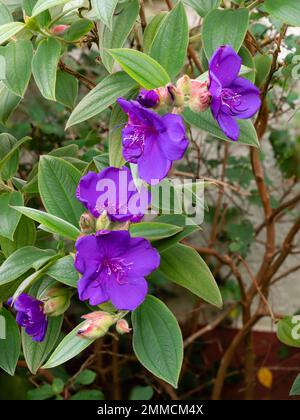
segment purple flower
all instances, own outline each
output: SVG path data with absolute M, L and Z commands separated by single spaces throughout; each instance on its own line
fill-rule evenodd
M 155 90 L 151 90 L 141 89 L 136 99 L 143 107 L 150 108 L 154 108 L 159 104 L 160 100 L 160 98 L 158 94 Z
M 131 171 L 127 167 L 119 168 L 110 167 L 103 170 L 99 173 L 90 172 L 81 178 L 76 193 L 77 198 L 90 212 L 95 217 L 99 217 L 106 210 L 111 221 L 116 222 L 125 222 L 129 220 L 133 222 L 137 222 L 141 220 L 151 200 L 151 196 L 146 187 L 142 187 L 138 192 L 132 177 Z
M 13 304 L 14 309 L 17 311 L 16 320 L 19 325 L 24 328 L 26 333 L 31 336 L 33 341 L 40 342 L 44 340 L 46 334 L 48 322 L 46 317 L 43 311 L 44 305 L 42 301 L 35 299 L 35 298 L 24 293 L 23 293 L 17 297 Z M 8 304 L 12 304 L 12 298 L 8 300 Z
M 249 81 L 238 76 L 242 64 L 242 60 L 229 44 L 218 48 L 213 55 L 209 64 L 209 90 L 212 97 L 211 104 L 211 110 L 214 117 L 217 121 L 220 127 L 227 137 L 234 141 L 238 140 L 240 129 L 237 123 L 236 119 L 246 119 L 250 118 L 257 112 L 261 105 L 259 89 Z
M 127 101 L 120 97 L 117 102 L 128 115 L 128 123 L 122 131 L 123 157 L 130 162 L 138 165 L 138 169 L 139 177 L 148 183 L 154 185 L 167 176 L 173 161 L 178 160 L 182 158 L 188 146 L 188 142 L 185 131 L 185 127 L 181 116 L 172 114 L 168 114 L 161 116 L 152 111 L 145 108 L 135 101 Z
M 120 231 L 100 231 L 93 235 L 85 236 L 78 239 L 75 246 L 77 251 L 75 261 L 75 268 L 82 276 L 78 283 L 78 291 L 80 300 L 89 300 L 90 305 L 97 305 L 110 300 L 117 309 L 122 310 L 133 310 L 142 303 L 147 293 L 147 283 L 144 277 L 148 275 L 159 266 L 160 261 L 160 257 L 157 251 L 151 245 L 148 241 L 142 238 L 131 238 L 129 232 L 124 230 Z

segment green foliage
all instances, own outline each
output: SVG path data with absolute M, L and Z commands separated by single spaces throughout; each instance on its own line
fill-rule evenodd
M 165 305 L 158 299 L 152 296 L 147 296 L 146 301 L 132 313 L 132 319 L 134 335 L 133 336 L 133 345 L 134 351 L 139 361 L 151 372 L 156 376 L 169 383 L 176 388 L 183 358 L 183 349 L 181 332 L 175 317 Z

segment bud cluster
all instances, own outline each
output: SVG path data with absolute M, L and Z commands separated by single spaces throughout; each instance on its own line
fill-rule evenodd
M 129 328 L 128 322 L 122 318 L 120 320 L 120 314 L 112 314 L 108 312 L 102 311 L 97 311 L 90 313 L 81 317 L 85 320 L 80 328 L 77 333 L 78 336 L 89 339 L 95 339 L 100 338 L 107 334 L 109 330 L 112 325 L 116 324 L 116 331 L 122 335 L 131 331 L 131 328 Z

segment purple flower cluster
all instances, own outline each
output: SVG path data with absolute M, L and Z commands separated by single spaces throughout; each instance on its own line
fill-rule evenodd
M 236 141 L 239 136 L 239 127 L 236 120 L 250 118 L 256 113 L 261 104 L 258 90 L 251 82 L 238 76 L 241 68 L 241 59 L 229 45 L 218 48 L 209 62 L 209 79 L 208 84 L 190 80 L 187 75 L 180 80 L 177 87 L 170 85 L 164 88 L 149 91 L 142 89 L 135 101 L 118 98 L 118 104 L 128 116 L 128 121 L 122 132 L 122 140 L 123 156 L 127 162 L 137 165 L 139 177 L 149 185 L 155 185 L 167 176 L 174 161 L 182 158 L 188 146 L 184 122 L 181 116 L 171 113 L 161 115 L 148 108 L 158 108 L 163 101 L 168 106 L 176 106 L 183 109 L 186 96 L 189 106 L 196 112 L 200 112 L 210 106 L 213 115 L 223 132 L 231 139 Z M 132 238 L 127 230 L 105 230 L 95 222 L 89 233 L 96 229 L 95 233 L 81 236 L 76 242 L 75 268 L 82 276 L 78 283 L 79 298 L 84 301 L 88 300 L 91 305 L 97 305 L 109 301 L 119 310 L 134 310 L 143 302 L 148 290 L 146 277 L 160 265 L 160 255 L 147 240 L 142 238 Z M 125 166 L 121 168 L 108 167 L 99 173 L 90 172 L 81 178 L 76 193 L 77 199 L 86 207 L 93 222 L 105 215 L 110 223 L 139 222 L 143 217 L 151 201 L 151 196 L 146 186 L 136 187 L 130 170 Z M 39 342 L 44 340 L 47 329 L 47 319 L 43 302 L 23 293 L 12 304 L 17 313 L 16 319 L 18 323 L 33 340 Z M 170 98 L 175 91 L 177 98 Z

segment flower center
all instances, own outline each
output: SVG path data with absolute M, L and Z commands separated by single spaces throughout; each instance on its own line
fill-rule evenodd
M 241 109 L 240 107 L 242 103 L 242 95 L 228 88 L 223 88 L 225 89 L 222 89 L 221 97 L 222 105 L 225 106 L 229 113 L 234 116 L 235 115 L 241 112 L 243 112 L 247 110 L 245 109 Z
M 139 158 L 143 153 L 146 134 L 146 127 L 137 125 L 130 125 L 130 128 L 132 128 L 131 132 L 125 135 L 123 139 L 123 143 L 124 147 L 130 149 L 130 155 L 134 158 Z
M 103 269 L 105 270 L 107 275 L 110 276 L 114 276 L 119 284 L 125 284 L 126 282 L 125 278 L 126 278 L 133 264 L 132 262 L 128 262 L 124 261 L 124 259 L 116 257 L 117 258 L 107 258 L 103 260 L 99 267 L 97 271 L 99 271 Z

